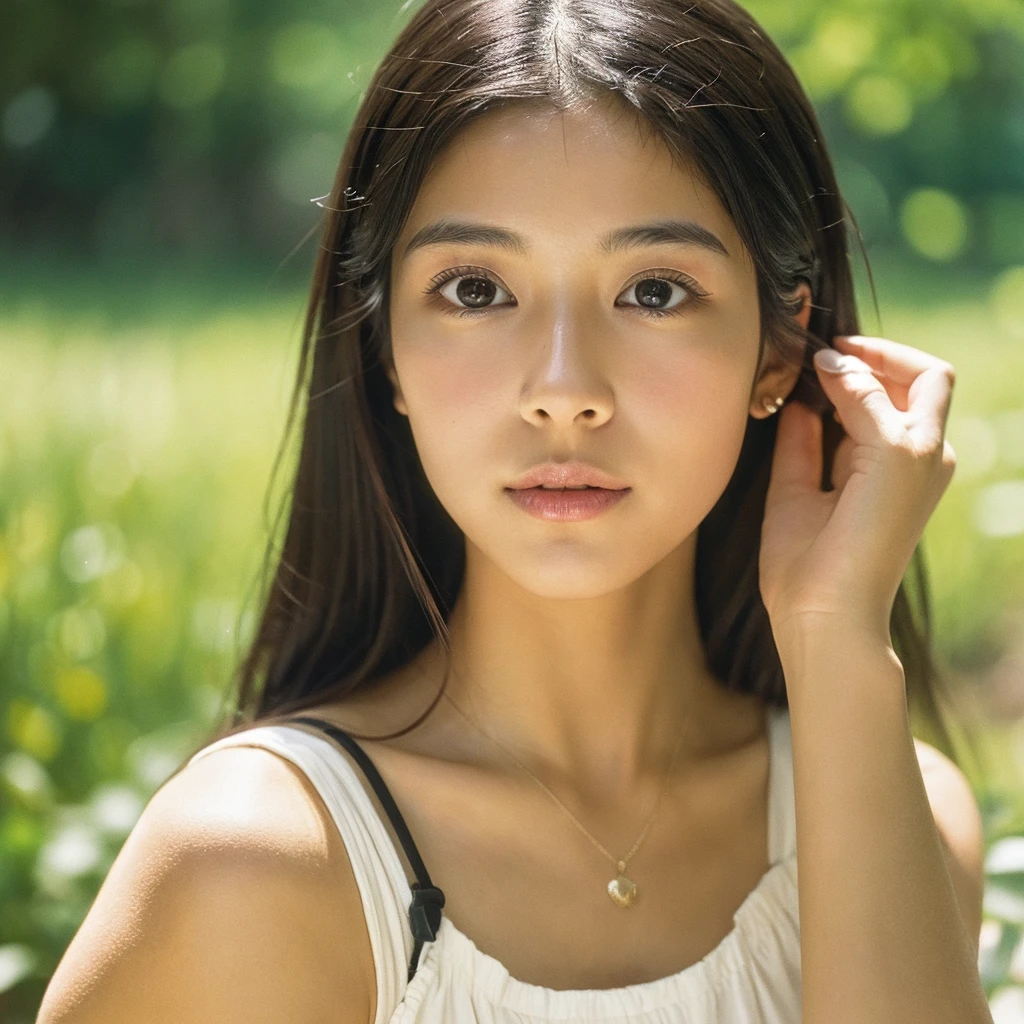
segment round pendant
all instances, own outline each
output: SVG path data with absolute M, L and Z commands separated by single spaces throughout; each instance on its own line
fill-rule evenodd
M 624 875 L 620 875 L 608 883 L 607 890 L 610 897 L 617 905 L 624 907 L 628 906 L 636 899 L 637 888 L 634 882 Z

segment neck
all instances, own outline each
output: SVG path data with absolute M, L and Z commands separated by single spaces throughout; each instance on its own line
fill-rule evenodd
M 764 703 L 758 699 L 728 691 L 707 671 L 693 598 L 694 535 L 670 556 L 630 585 L 597 597 L 548 599 L 522 589 L 468 543 L 464 583 L 449 622 L 452 652 L 446 692 L 460 709 L 540 778 L 571 780 L 575 788 L 624 797 L 656 778 L 663 778 L 675 750 L 677 773 L 761 730 Z M 444 661 L 436 646 L 432 657 Z

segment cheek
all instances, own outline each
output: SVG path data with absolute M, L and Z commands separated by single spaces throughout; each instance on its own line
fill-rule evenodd
M 684 350 L 671 359 L 635 360 L 618 391 L 620 405 L 628 414 L 640 453 L 665 490 L 665 500 L 674 502 L 687 495 L 710 508 L 730 479 L 741 449 L 749 412 L 749 395 L 755 362 L 734 349 L 703 347 Z
M 662 353 L 654 354 L 634 353 L 628 365 L 624 364 L 616 388 L 617 393 L 658 419 L 671 418 L 688 421 L 695 419 L 699 422 L 709 417 L 717 419 L 734 418 L 736 410 L 746 408 L 753 368 L 734 351 L 716 350 L 709 346 L 681 349 L 667 357 Z
M 396 346 L 396 364 L 408 412 L 408 419 L 425 474 L 443 504 L 452 511 L 472 499 L 472 493 L 486 493 L 500 487 L 506 476 L 526 469 L 521 460 L 530 457 L 531 446 L 525 443 L 517 454 L 515 446 L 506 442 L 506 450 L 495 450 L 495 438 L 509 438 L 515 431 L 514 407 L 510 414 L 507 381 L 510 368 L 503 369 L 481 352 L 458 346 L 450 337 L 431 336 L 429 329 L 417 333 L 417 341 Z
M 428 320 L 395 345 L 396 365 L 411 419 L 434 431 L 458 433 L 467 421 L 473 421 L 488 413 L 493 416 L 501 401 L 507 401 L 508 382 L 516 369 L 509 360 L 505 365 L 500 358 L 501 349 L 492 339 L 460 337 L 456 333 L 433 329 Z

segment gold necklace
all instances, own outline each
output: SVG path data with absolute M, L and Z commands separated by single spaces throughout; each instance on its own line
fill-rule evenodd
M 444 690 L 444 695 L 460 715 L 494 744 L 500 748 L 542 788 L 561 808 L 570 818 L 577 827 L 598 849 L 616 865 L 618 874 L 607 885 L 608 896 L 619 906 L 627 907 L 633 903 L 639 893 L 636 884 L 624 874 L 627 863 L 637 851 L 652 825 L 668 786 L 684 736 L 680 736 L 671 760 L 665 783 L 655 803 L 654 809 L 643 830 L 630 851 L 623 859 L 617 859 L 611 854 L 594 838 L 556 795 L 533 773 L 524 765 L 502 744 L 472 719 Z

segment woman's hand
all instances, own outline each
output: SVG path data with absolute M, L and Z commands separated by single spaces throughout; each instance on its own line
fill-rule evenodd
M 776 635 L 803 616 L 839 615 L 888 637 L 890 614 L 898 587 L 926 524 L 953 475 L 956 459 L 944 434 L 955 376 L 952 365 L 920 350 L 882 338 L 838 336 L 833 340 L 842 365 L 839 372 L 829 372 L 823 363 L 833 350 L 816 353 L 815 363 L 819 379 L 845 432 L 835 456 L 830 493 L 819 490 L 823 462 L 821 420 L 807 405 L 797 402 L 782 407 L 763 522 L 759 565 L 761 593 Z

